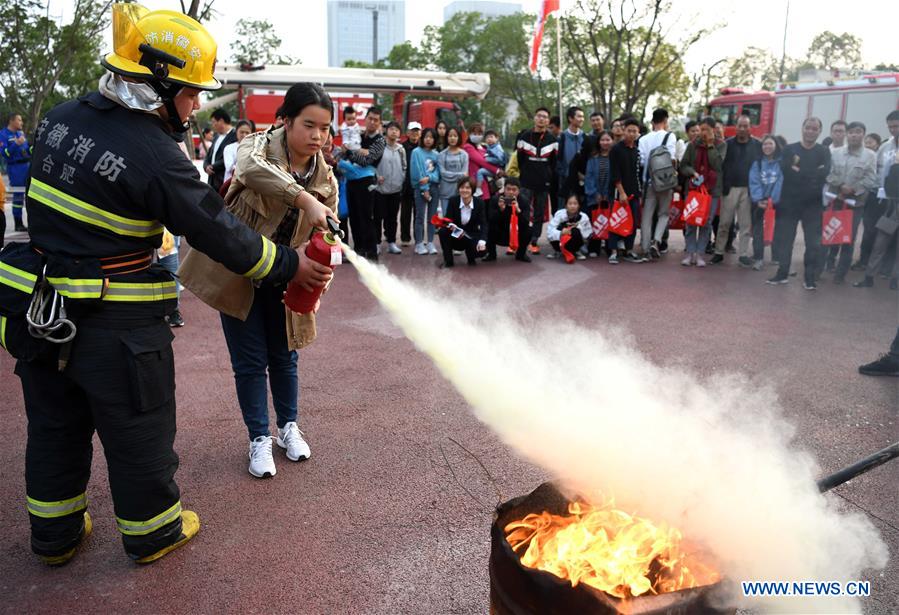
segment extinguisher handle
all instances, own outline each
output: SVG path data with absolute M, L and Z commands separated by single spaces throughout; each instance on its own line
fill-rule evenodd
M 326 220 L 331 233 L 336 237 L 344 240 L 345 234 L 340 228 L 339 222 L 329 216 L 326 219 Z

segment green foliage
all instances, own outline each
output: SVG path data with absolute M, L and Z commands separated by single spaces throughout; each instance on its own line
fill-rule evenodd
M 451 21 L 441 26 L 426 26 L 421 46 L 415 46 L 408 42 L 395 46 L 387 57 L 379 61 L 377 67 L 404 70 L 431 70 L 449 72 L 490 72 L 491 88 L 484 100 L 468 99 L 459 101 L 466 123 L 480 121 L 507 134 L 514 132 L 530 123 L 533 109 L 542 105 L 555 106 L 556 82 L 544 80 L 542 76 L 532 77 L 527 68 L 530 31 L 535 17 L 521 13 L 489 19 L 477 12 L 457 14 Z M 353 63 L 357 66 L 372 66 L 368 64 Z
M 858 69 L 862 68 L 861 53 L 862 40 L 857 37 L 848 33 L 837 34 L 830 31 L 826 31 L 817 35 L 812 41 L 807 54 L 807 62 L 817 68 L 829 70 L 842 69 Z
M 772 90 L 780 79 L 780 58 L 775 57 L 770 51 L 756 47 L 748 47 L 741 56 L 728 60 L 725 80 L 728 86 L 740 86 L 752 89 L 759 89 Z
M 283 40 L 275 33 L 272 23 L 266 19 L 259 20 L 247 18 L 243 18 L 238 21 L 235 27 L 236 38 L 231 45 L 233 61 L 240 64 L 260 65 L 277 64 L 298 64 L 299 60 L 278 53 Z
M 96 88 L 98 80 L 103 71 L 97 61 L 108 23 L 111 2 L 96 0 L 75 0 L 71 13 L 71 21 L 63 24 L 50 16 L 46 6 L 38 0 L 0 0 L 0 13 L 7 19 L 0 33 L 0 48 L 4 49 L 0 57 L 0 107 L 22 113 L 27 130 L 32 130 L 42 114 L 63 100 L 77 96 Z
M 680 109 L 686 102 L 689 92 L 690 80 L 684 69 L 682 55 L 705 34 L 705 30 L 693 30 L 685 38 L 678 38 L 673 31 L 674 21 L 669 15 L 670 3 L 666 0 L 638 3 L 627 0 L 578 0 L 575 10 L 562 17 L 562 42 L 565 61 L 573 70 L 571 75 L 562 75 L 566 83 L 571 83 L 572 75 L 574 89 L 590 100 L 593 106 L 610 118 L 626 111 L 640 117 L 644 116 L 651 100 L 654 105 L 666 104 L 672 110 Z

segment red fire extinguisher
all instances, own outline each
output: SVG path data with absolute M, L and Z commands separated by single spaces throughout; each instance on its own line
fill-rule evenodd
M 304 254 L 309 258 L 332 269 L 342 263 L 342 252 L 339 239 L 344 235 L 332 218 L 327 218 L 331 232 L 316 232 L 308 244 Z M 313 288 L 310 292 L 293 282 L 289 282 L 284 297 L 284 304 L 293 311 L 302 314 L 306 314 L 313 311 L 325 287 Z

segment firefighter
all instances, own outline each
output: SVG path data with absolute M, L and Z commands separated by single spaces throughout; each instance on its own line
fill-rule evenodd
M 23 189 L 26 185 L 31 157 L 30 146 L 22 130 L 23 122 L 21 115 L 17 113 L 11 113 L 8 117 L 6 128 L 0 129 L 0 154 L 5 160 L 11 188 Z M 15 231 L 20 232 L 28 231 L 22 221 L 23 212 L 24 194 L 20 191 L 13 191 L 13 212 Z
M 184 134 L 187 116 L 198 107 L 199 92 L 221 87 L 213 75 L 217 45 L 201 24 L 177 12 L 149 11 L 135 4 L 115 4 L 113 9 L 114 51 L 101 62 L 109 72 L 101 78 L 99 91 L 59 105 L 42 119 L 36 133 L 33 168 L 26 196 L 32 243 L 8 245 L 0 257 L 0 342 L 17 358 L 16 371 L 22 382 L 28 423 L 26 483 L 32 550 L 51 566 L 66 563 L 91 529 L 86 490 L 91 465 L 93 432 L 97 430 L 106 457 L 116 520 L 127 555 L 139 563 L 151 563 L 189 540 L 199 531 L 198 515 L 183 508 L 174 476 L 179 460 L 173 449 L 175 422 L 173 335 L 163 318 L 176 307 L 176 281 L 151 258 L 163 239 L 163 225 L 230 269 L 252 279 L 323 286 L 330 278 L 330 270 L 252 231 L 226 211 L 219 196 L 200 177 L 173 139 Z M 293 202 L 318 227 L 324 228 L 329 210 L 304 191 Z

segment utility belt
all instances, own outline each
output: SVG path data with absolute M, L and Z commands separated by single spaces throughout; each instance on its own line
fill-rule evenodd
M 77 330 L 76 317 L 98 311 L 100 307 L 123 306 L 156 306 L 177 299 L 177 283 L 166 270 L 151 268 L 153 252 L 148 250 L 107 258 L 76 258 L 47 254 L 28 243 L 9 243 L 0 254 L 0 343 L 14 358 L 30 361 L 57 346 L 62 348 L 60 366 L 64 368 L 64 355 Z M 140 276 L 151 281 L 118 281 L 122 276 L 145 273 Z
M 26 158 L 24 159 L 20 159 L 13 161 L 7 161 L 7 167 L 17 165 L 30 163 L 31 159 L 30 158 Z

